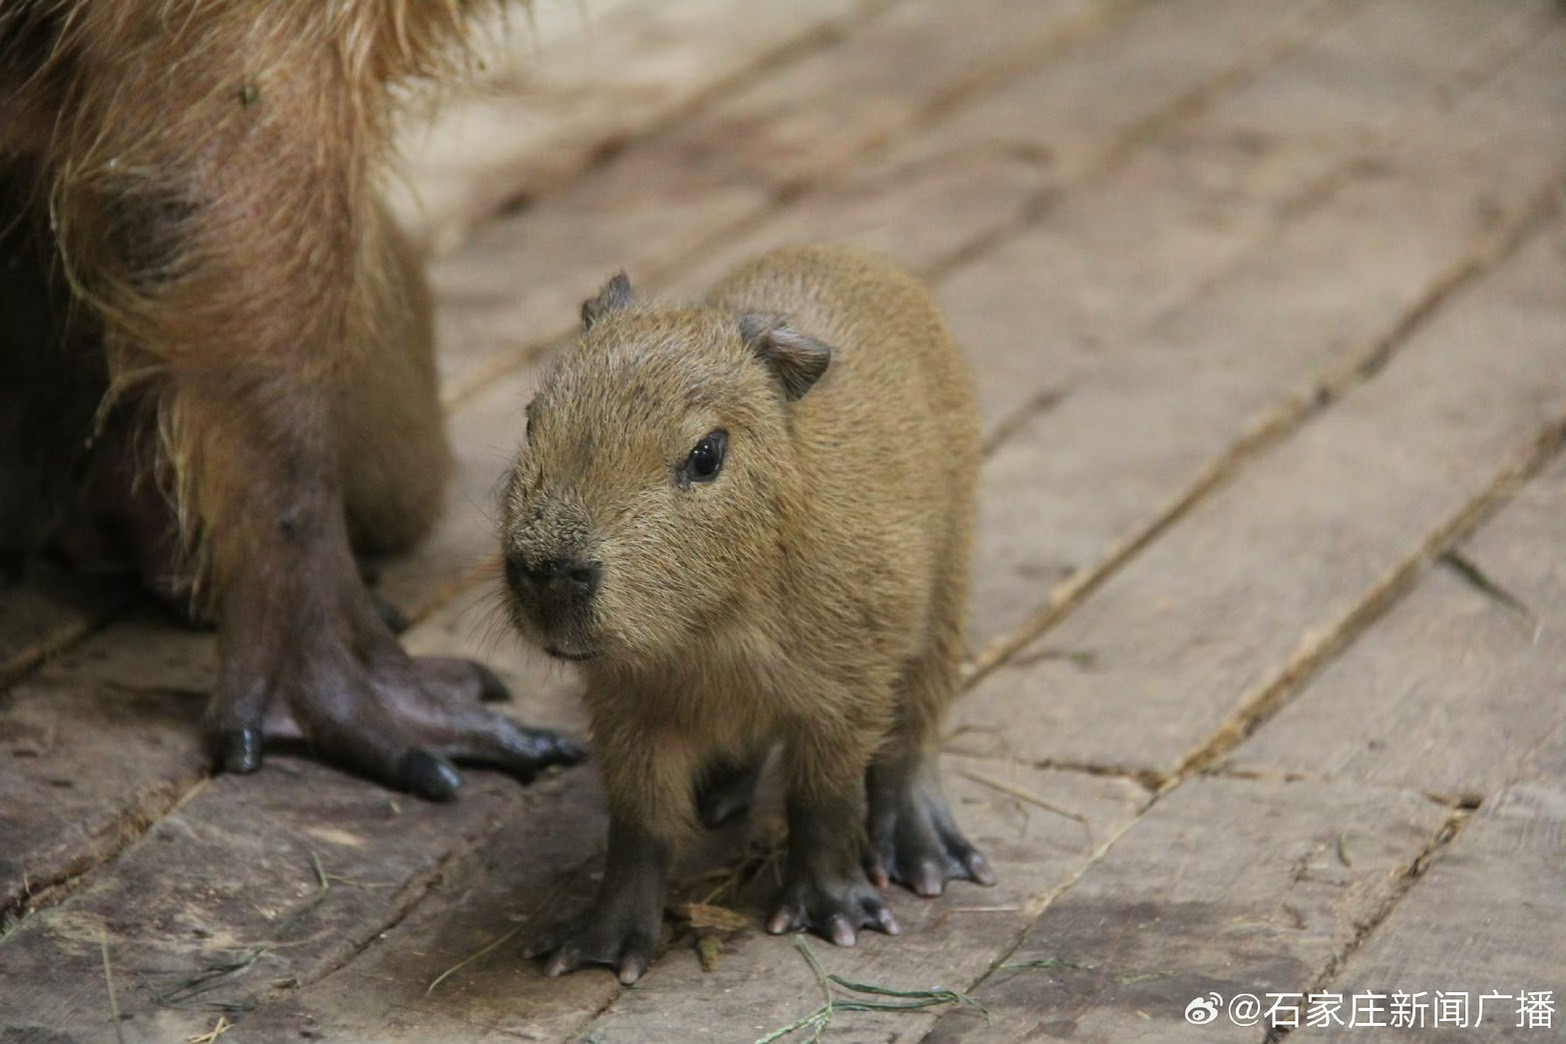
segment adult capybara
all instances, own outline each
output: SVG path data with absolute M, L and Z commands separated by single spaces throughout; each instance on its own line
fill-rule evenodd
M 936 752 L 942 715 L 957 690 L 980 435 L 970 377 L 927 291 L 884 261 L 843 249 L 819 247 L 776 251 L 732 274 L 699 308 L 639 303 L 622 275 L 584 306 L 585 332 L 561 356 L 528 409 L 526 441 L 504 497 L 503 541 L 512 614 L 520 630 L 554 656 L 579 662 L 611 815 L 607 866 L 597 904 L 546 965 L 552 975 L 592 962 L 609 963 L 629 983 L 647 968 L 660 926 L 665 879 L 676 844 L 696 818 L 722 819 L 770 747 L 781 740 L 790 844 L 784 884 L 768 926 L 774 933 L 807 927 L 849 946 L 863 926 L 895 933 L 896 925 L 878 887 L 891 878 L 933 896 L 954 876 L 991 883 L 993 872 L 956 826 L 938 783 Z
M 0 4 L 0 493 L 0 554 L 13 561 L 43 547 L 132 559 L 151 583 L 217 621 L 221 676 L 205 720 L 220 768 L 248 772 L 260 764 L 264 737 L 291 735 L 381 781 L 431 797 L 450 796 L 460 781 L 449 759 L 493 761 L 521 776 L 581 754 L 568 740 L 520 728 L 472 701 L 493 679 L 466 662 L 408 658 L 376 611 L 360 577 L 353 551 L 401 548 L 429 528 L 449 467 L 432 359 L 429 306 L 419 266 L 379 202 L 397 93 L 418 79 L 439 76 L 462 50 L 470 4 L 413 0 L 3 0 Z

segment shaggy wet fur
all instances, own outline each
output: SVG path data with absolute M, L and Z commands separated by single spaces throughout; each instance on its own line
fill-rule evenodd
M 0 508 L 0 535 L 14 558 L 48 542 L 95 549 L 118 546 L 154 585 L 219 622 L 222 675 L 207 721 L 221 765 L 247 771 L 259 765 L 262 735 L 302 736 L 319 750 L 383 780 L 434 796 L 449 796 L 458 781 L 445 756 L 499 760 L 522 775 L 564 754 L 551 739 L 521 732 L 465 703 L 493 679 L 407 659 L 374 612 L 350 551 L 405 547 L 433 522 L 449 468 L 432 358 L 429 304 L 419 266 L 379 202 L 397 91 L 460 63 L 469 12 L 459 3 L 426 0 L 5 0 L 0 22 L 0 262 L 54 299 L 27 322 L 0 330 L 0 367 L 25 371 L 36 388 L 70 387 L 72 431 L 32 448 L 0 447 L 0 481 L 12 472 L 46 490 L 45 502 Z

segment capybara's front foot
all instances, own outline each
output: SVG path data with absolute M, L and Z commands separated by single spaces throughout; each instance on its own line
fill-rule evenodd
M 877 863 L 877 876 L 905 885 L 922 897 L 939 896 L 951 879 L 967 879 L 986 886 L 994 884 L 996 877 L 985 856 L 967 840 L 956 824 L 940 786 L 934 757 L 918 756 L 904 761 L 890 760 L 873 764 L 867 774 L 870 833 Z
M 854 946 L 860 928 L 870 928 L 892 935 L 899 934 L 899 928 L 883 895 L 861 871 L 843 875 L 792 874 L 785 883 L 774 912 L 768 920 L 767 929 L 774 934 L 804 930 L 812 931 L 840 946 Z
M 666 837 L 649 832 L 634 817 L 611 815 L 609 844 L 603 880 L 593 907 L 582 920 L 567 931 L 545 964 L 544 973 L 552 978 L 593 963 L 610 966 L 624 985 L 635 983 L 649 968 L 659 938 L 664 899 L 664 883 L 672 858 L 673 845 Z
M 621 908 L 611 905 L 598 907 L 583 921 L 570 930 L 547 960 L 544 971 L 552 978 L 591 964 L 607 965 L 615 972 L 621 983 L 628 985 L 635 983 L 650 966 L 659 936 L 661 922 L 658 913 Z
M 805 796 L 791 795 L 788 806 L 789 849 L 784 884 L 776 907 L 766 926 L 772 934 L 810 929 L 840 946 L 854 946 L 860 928 L 870 928 L 894 935 L 900 931 L 882 894 L 865 872 L 873 857 L 866 846 L 862 804 L 857 793 L 842 791 L 825 795 Z
M 334 619 L 281 627 L 258 612 L 227 612 L 222 638 L 225 647 L 219 686 L 207 711 L 206 726 L 219 771 L 249 772 L 259 768 L 266 740 L 303 740 L 323 759 L 343 764 L 381 783 L 437 801 L 452 798 L 462 782 L 453 761 L 495 766 L 526 783 L 548 766 L 578 763 L 587 755 L 578 741 L 551 731 L 526 728 L 483 707 L 482 702 L 506 697 L 505 687 L 491 671 L 461 659 L 408 657 L 377 616 L 360 588 L 361 612 L 339 612 Z

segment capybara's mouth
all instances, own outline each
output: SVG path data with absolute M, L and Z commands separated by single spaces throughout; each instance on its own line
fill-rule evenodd
M 583 662 L 597 658 L 598 652 L 591 650 L 565 650 L 553 644 L 545 648 L 545 652 L 552 657 L 573 662 Z

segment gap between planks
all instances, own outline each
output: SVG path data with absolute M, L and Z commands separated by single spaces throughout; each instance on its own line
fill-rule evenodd
M 1349 960 L 1390 916 L 1442 852 L 1455 840 L 1476 809 L 1459 806 L 1444 822 L 1399 877 L 1390 892 L 1365 920 L 1355 924 L 1355 932 L 1342 949 L 1334 953 L 1304 992 L 1310 994 L 1325 992 Z M 1263 1044 L 1274 1044 L 1291 1034 L 1295 1028 L 1288 1026 L 1271 1026 L 1263 1038 Z
M 1524 451 L 1505 463 L 1487 488 L 1480 492 L 1470 503 L 1428 535 L 1416 552 L 1387 572 L 1337 626 L 1327 633 L 1306 636 L 1298 650 L 1202 747 L 1188 756 L 1171 779 L 1177 781 L 1213 766 L 1280 711 L 1308 681 L 1410 590 L 1423 570 L 1449 548 L 1461 542 L 1495 514 L 1521 486 L 1550 463 L 1566 444 L 1566 418 L 1558 418 Z

